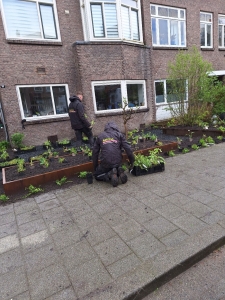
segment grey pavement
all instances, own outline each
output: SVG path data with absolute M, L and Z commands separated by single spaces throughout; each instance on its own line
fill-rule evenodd
M 124 185 L 120 184 L 117 188 L 113 188 L 109 183 L 95 182 L 91 185 L 86 184 L 76 185 L 69 189 L 46 193 L 6 206 L 0 206 L 0 300 L 90 300 L 102 300 L 141 299 L 172 278 L 176 276 L 225 243 L 225 173 L 224 162 L 225 144 L 220 144 L 186 154 L 182 154 L 166 159 L 165 172 L 136 177 L 129 174 L 129 181 Z

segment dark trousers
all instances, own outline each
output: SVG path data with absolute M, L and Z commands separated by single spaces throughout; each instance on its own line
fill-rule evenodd
M 83 133 L 88 137 L 90 146 L 93 147 L 94 141 L 93 137 L 92 130 L 86 127 L 83 128 L 74 130 L 76 131 L 75 132 L 77 143 L 77 147 L 80 147 L 82 143 L 82 133 Z
M 108 181 L 109 179 L 108 173 L 114 168 L 116 168 L 118 171 L 118 166 L 115 166 L 108 168 L 103 167 L 100 163 L 96 169 L 94 173 L 94 176 L 96 180 L 101 181 Z

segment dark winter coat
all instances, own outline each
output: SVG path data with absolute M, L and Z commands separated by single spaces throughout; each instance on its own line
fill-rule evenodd
M 130 146 L 126 140 L 124 136 L 119 130 L 117 126 L 114 122 L 110 122 L 106 124 L 104 131 L 97 138 L 94 145 L 92 153 L 93 160 L 94 170 L 96 170 L 98 163 L 98 156 L 101 151 L 101 158 L 100 156 L 101 165 L 105 168 L 111 168 L 120 166 L 122 162 L 122 153 L 121 149 L 123 148 L 126 152 L 128 157 L 131 164 L 133 164 L 134 160 L 134 156 Z
M 71 123 L 71 127 L 75 130 L 84 128 L 85 127 L 89 128 L 91 125 L 86 118 L 84 113 L 84 109 L 83 105 L 80 100 L 77 96 L 72 96 L 74 97 L 69 98 L 71 102 L 69 105 L 69 115 Z

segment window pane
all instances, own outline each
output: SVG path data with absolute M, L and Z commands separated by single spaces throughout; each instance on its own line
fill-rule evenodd
M 156 103 L 161 103 L 165 102 L 164 95 L 164 83 L 162 82 L 155 82 L 155 87 L 156 99 Z
M 200 13 L 200 21 L 205 21 L 206 19 L 206 17 L 204 13 Z
M 168 29 L 167 20 L 159 19 L 159 33 L 160 45 L 168 45 Z
M 104 8 L 105 16 L 105 21 L 106 27 L 107 37 L 118 37 L 118 29 L 117 18 L 116 5 L 114 4 L 105 4 Z
M 97 111 L 113 109 L 117 109 L 122 107 L 121 87 L 120 84 L 116 84 L 118 85 L 111 85 L 95 86 L 95 94 Z
M 206 16 L 206 20 L 207 22 L 211 22 L 212 20 L 212 16 L 213 15 L 209 14 L 204 15 Z
M 171 20 L 170 25 L 170 41 L 171 45 L 177 45 L 179 44 L 179 40 L 178 37 L 179 39 L 178 26 L 178 21 Z
M 105 37 L 105 35 L 103 23 L 102 9 L 102 5 L 95 4 L 93 5 L 92 3 L 91 8 L 92 18 L 93 28 L 94 36 L 97 37 Z
M 152 18 L 152 38 L 153 44 L 157 44 L 156 29 L 156 19 L 154 18 Z
M 222 46 L 225 47 L 225 26 L 223 27 L 223 31 L 224 37 L 223 38 L 223 42 Z
M 205 24 L 200 24 L 200 32 L 201 46 L 205 46 Z
M 49 85 L 48 87 L 30 87 L 20 88 L 21 99 L 25 117 L 33 117 L 50 115 L 54 114 L 50 89 Z
M 122 6 L 122 25 L 123 37 L 127 39 L 131 39 L 130 23 L 129 16 L 129 8 Z
M 225 17 L 219 17 L 219 24 L 225 24 Z
M 57 35 L 55 25 L 55 23 L 53 9 L 52 5 L 40 5 L 40 9 L 42 22 L 43 27 L 44 37 L 47 39 L 57 39 Z
M 138 15 L 138 12 L 135 10 L 131 10 L 131 20 L 132 28 L 133 36 L 133 40 L 140 40 L 139 33 Z
M 184 19 L 185 16 L 184 11 L 185 10 L 180 10 L 180 18 L 183 19 Z
M 3 4 L 5 15 L 8 33 L 10 38 L 23 38 L 38 39 L 42 38 L 40 26 L 38 16 L 37 7 L 36 3 L 32 2 L 13 0 L 3 0 Z
M 67 100 L 66 91 L 65 87 L 61 87 L 54 86 L 53 88 L 52 86 L 54 101 L 55 106 L 56 114 L 63 114 L 68 113 L 68 109 Z
M 223 26 L 219 26 L 219 46 L 222 46 L 222 30 Z M 224 28 L 225 28 L 225 27 L 224 26 Z
M 142 105 L 146 104 L 144 102 L 144 95 L 143 84 L 127 84 L 127 89 L 128 103 L 128 107 L 144 106 Z
M 184 22 L 180 22 L 181 37 L 181 45 L 184 46 L 185 44 L 185 23 Z
M 178 9 L 169 9 L 169 17 L 178 18 Z
M 138 5 L 136 0 L 121 0 L 121 3 L 131 7 L 137 8 L 137 4 Z
M 170 102 L 181 101 L 186 100 L 186 81 L 184 80 L 177 80 L 171 81 L 173 80 L 170 80 L 166 81 L 167 102 L 169 103 Z
M 168 14 L 168 8 L 162 7 L 158 7 L 158 15 L 161 16 L 166 16 L 167 18 Z
M 207 46 L 211 46 L 211 25 L 207 25 Z
M 151 6 L 151 15 L 156 15 L 156 7 L 152 5 Z

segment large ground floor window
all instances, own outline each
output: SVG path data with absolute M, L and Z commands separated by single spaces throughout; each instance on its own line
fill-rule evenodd
M 92 82 L 92 87 L 94 103 L 95 111 L 97 113 L 115 111 L 121 111 L 125 104 L 126 101 L 128 105 L 127 108 L 132 108 L 136 109 L 137 107 L 141 108 L 147 106 L 146 101 L 146 95 L 145 80 L 121 80 L 123 81 L 118 81 Z
M 186 80 L 178 80 L 174 81 L 170 80 L 157 80 L 159 81 L 155 81 L 155 103 L 158 104 L 165 104 L 179 101 L 183 101 L 187 100 L 187 84 Z
M 68 115 L 68 85 L 36 85 L 34 86 L 18 86 L 17 90 L 20 106 L 22 118 L 31 119 L 35 119 L 44 118 L 44 119 L 52 117 Z

